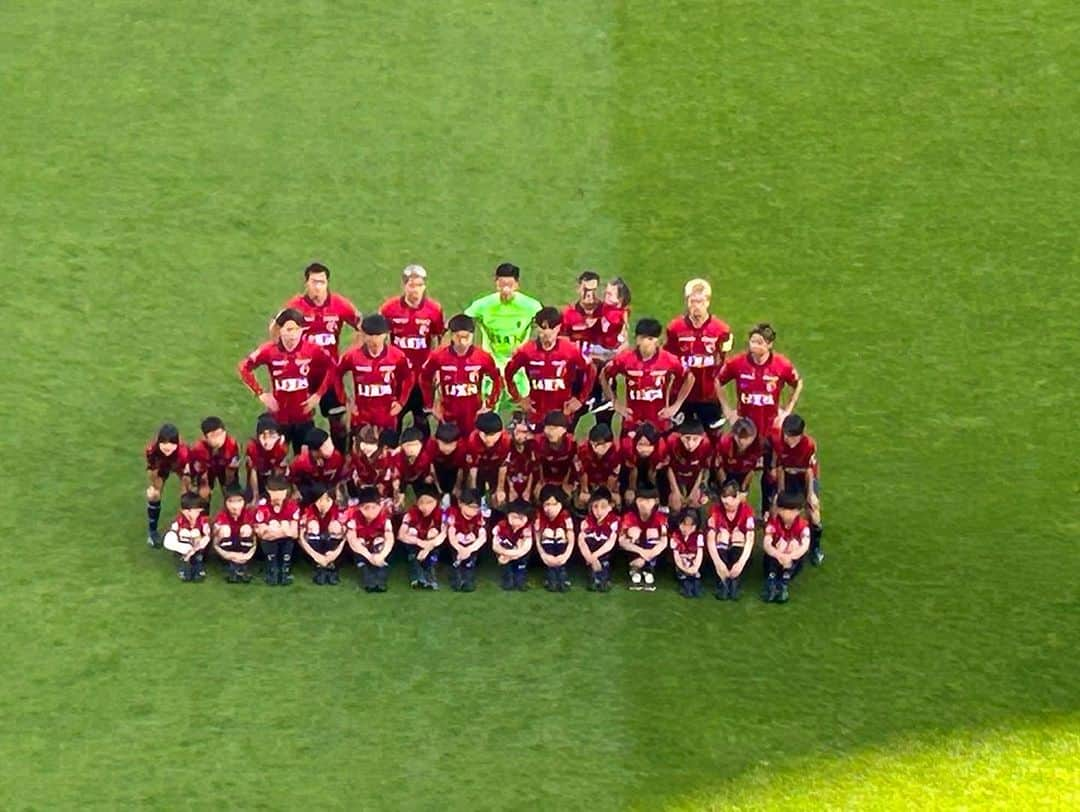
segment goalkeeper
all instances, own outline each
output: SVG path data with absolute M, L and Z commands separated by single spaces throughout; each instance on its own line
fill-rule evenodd
M 541 303 L 535 299 L 519 292 L 520 268 L 510 263 L 503 263 L 495 269 L 495 282 L 496 292 L 479 298 L 472 302 L 464 312 L 475 320 L 484 348 L 492 355 L 500 371 L 504 369 L 515 349 L 529 338 L 534 316 L 542 309 Z M 523 369 L 515 377 L 515 382 L 522 394 L 528 391 L 528 382 Z M 496 409 L 501 410 L 510 404 L 505 389 Z M 489 391 L 490 381 L 485 380 L 485 394 Z

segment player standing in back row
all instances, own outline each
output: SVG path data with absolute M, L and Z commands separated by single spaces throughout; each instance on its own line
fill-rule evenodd
M 427 297 L 426 292 L 427 271 L 421 266 L 413 264 L 405 267 L 402 273 L 402 295 L 387 300 L 380 308 L 380 313 L 388 320 L 392 344 L 404 353 L 410 364 L 415 380 L 432 352 L 438 347 L 445 328 L 443 311 L 439 303 Z M 421 387 L 417 381 L 411 389 L 405 407 L 398 416 L 397 430 L 400 435 L 406 414 L 413 414 L 412 425 L 420 430 L 426 440 L 430 433 Z
M 724 421 L 716 396 L 716 378 L 724 362 L 725 355 L 732 347 L 732 332 L 727 324 L 709 312 L 712 292 L 710 284 L 705 279 L 691 279 L 684 287 L 686 312 L 672 320 L 667 326 L 665 348 L 679 359 L 694 381 L 693 387 L 681 411 L 682 419 L 696 417 L 712 437 L 716 436 Z

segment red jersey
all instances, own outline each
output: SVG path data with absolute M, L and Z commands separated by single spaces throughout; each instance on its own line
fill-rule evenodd
M 370 458 L 355 450 L 351 452 L 348 461 L 348 475 L 357 487 L 370 486 L 376 486 L 381 496 L 385 497 L 390 496 L 394 480 L 400 478 L 400 458 L 403 456 L 387 447 L 376 453 L 375 458 Z
M 613 356 L 625 341 L 629 309 L 603 304 L 601 308 L 601 317 L 596 329 L 592 351 L 592 355 L 606 360 Z
M 576 447 L 572 436 L 568 431 L 557 444 L 552 445 L 543 433 L 539 433 L 533 438 L 532 447 L 533 456 L 540 481 L 545 484 L 562 484 L 566 479 L 574 464 Z
M 438 442 L 435 437 L 430 437 L 427 441 L 426 445 L 430 446 L 430 454 L 433 465 L 440 469 L 462 469 L 466 467 L 466 459 L 465 442 L 459 439 L 456 443 L 453 450 L 448 453 L 443 453 L 439 447 Z
M 632 430 L 643 422 L 649 422 L 661 430 L 670 427 L 670 420 L 661 420 L 659 413 L 677 393 L 686 374 L 678 358 L 662 349 L 648 359 L 644 359 L 638 350 L 632 349 L 618 353 L 604 368 L 603 373 L 613 385 L 617 376 L 621 374 L 626 381 L 626 403 L 632 414 L 623 424 L 623 431 Z
M 496 477 L 499 469 L 505 465 L 512 441 L 509 435 L 504 431 L 493 446 L 489 447 L 485 444 L 479 431 L 474 430 L 464 442 L 465 460 L 466 467 L 477 468 L 478 476 Z
M 302 510 L 301 519 L 301 526 L 306 528 L 308 524 L 313 522 L 317 523 L 319 528 L 318 532 L 323 535 L 328 535 L 330 523 L 336 521 L 344 526 L 347 519 L 347 511 L 341 509 L 335 504 L 331 505 L 330 509 L 325 513 L 320 513 L 316 506 L 312 504 Z
M 681 488 L 688 488 L 692 486 L 700 473 L 709 469 L 711 465 L 713 456 L 713 449 L 710 441 L 706 436 L 693 452 L 688 451 L 677 435 L 669 438 L 666 444 L 668 455 L 669 465 L 678 483 Z
M 579 348 L 566 338 L 558 337 L 550 350 L 544 349 L 538 340 L 530 340 L 520 346 L 513 354 L 504 371 L 504 380 L 510 397 L 518 401 L 522 396 L 514 381 L 514 377 L 519 369 L 524 369 L 529 381 L 530 390 L 528 395 L 532 408 L 528 416 L 533 423 L 540 423 L 550 411 L 565 411 L 570 398 L 576 397 L 583 402 L 589 397 L 596 379 L 596 368 L 584 358 Z
M 146 469 L 156 472 L 157 476 L 165 480 L 171 473 L 182 475 L 187 473 L 189 460 L 189 449 L 180 440 L 174 453 L 166 457 L 160 450 L 156 439 L 145 447 Z
M 507 482 L 520 494 L 522 493 L 536 467 L 536 461 L 533 454 L 531 441 L 520 448 L 511 441 L 507 457 Z
M 623 514 L 620 527 L 622 534 L 627 535 L 633 530 L 639 530 L 640 534 L 634 543 L 646 549 L 651 549 L 666 541 L 668 515 L 666 510 L 659 507 L 655 508 L 648 518 L 642 519 L 636 507 L 632 507 Z
M 235 471 L 239 468 L 240 460 L 239 446 L 233 437 L 227 435 L 222 447 L 213 450 L 205 439 L 201 439 L 192 445 L 189 451 L 189 471 L 194 476 L 206 476 L 223 479 L 227 471 L 231 470 Z
M 332 488 L 342 481 L 348 474 L 345 457 L 336 448 L 329 457 L 325 458 L 305 448 L 294 458 L 290 467 L 290 480 L 296 485 L 318 482 Z
M 753 508 L 745 501 L 740 501 L 734 515 L 729 517 L 720 501 L 711 506 L 709 513 L 709 525 L 716 530 L 725 530 L 731 533 L 738 531 L 744 534 L 752 543 L 755 529 L 755 518 Z
M 502 392 L 502 378 L 491 355 L 480 347 L 472 346 L 463 354 L 459 354 L 450 345 L 433 350 L 418 374 L 425 406 L 430 409 L 434 405 L 435 380 L 438 376 L 438 390 L 445 421 L 456 423 L 463 434 L 467 434 L 475 426 L 475 417 L 483 405 L 493 410 Z M 492 388 L 485 401 L 482 395 L 483 381 L 485 377 L 492 381 Z
M 317 305 L 304 294 L 297 295 L 285 303 L 284 308 L 294 308 L 304 313 L 305 325 L 304 339 L 308 342 L 321 348 L 334 360 L 338 357 L 340 335 L 344 325 L 348 324 L 355 330 L 359 329 L 360 314 L 350 300 L 331 291 L 322 305 Z
M 300 516 L 300 509 L 297 503 L 291 499 L 285 499 L 280 507 L 275 509 L 269 498 L 261 501 L 254 510 L 254 520 L 256 525 L 268 524 L 272 522 L 284 523 L 298 521 Z
M 245 507 L 238 517 L 234 517 L 225 509 L 221 510 L 214 518 L 213 523 L 216 532 L 219 528 L 227 527 L 229 532 L 225 538 L 217 541 L 221 548 L 233 552 L 247 552 L 255 545 L 256 541 L 253 534 L 249 534 L 246 538 L 241 536 L 241 528 L 245 526 L 253 530 L 255 523 L 253 510 Z
M 429 514 L 425 516 L 415 504 L 407 510 L 402 519 L 402 529 L 407 528 L 415 532 L 416 537 L 425 540 L 431 536 L 434 530 L 436 535 L 441 529 L 444 521 L 444 513 L 442 508 L 438 506 Z
M 727 433 L 720 436 L 716 443 L 714 454 L 714 468 L 721 470 L 728 476 L 735 476 L 740 478 L 754 471 L 761 466 L 763 455 L 763 444 L 759 436 L 744 450 L 740 450 L 734 435 Z
M 269 369 L 272 393 L 279 408 L 271 413 L 278 423 L 284 425 L 302 424 L 310 420 L 310 413 L 304 410 L 304 402 L 314 395 L 321 397 L 335 382 L 336 378 L 333 359 L 318 346 L 301 340 L 293 350 L 286 350 L 280 342 L 266 342 L 241 361 L 238 368 L 241 379 L 257 396 L 264 393 L 253 372 L 256 367 L 265 366 Z
M 816 443 L 810 435 L 804 433 L 797 444 L 793 448 L 785 442 L 780 428 L 775 428 L 770 436 L 770 445 L 772 449 L 774 466 L 783 469 L 785 474 L 796 475 L 804 475 L 807 470 L 811 470 L 816 478 L 818 472 L 818 465 L 816 453 Z
M 658 438 L 653 451 L 648 457 L 639 457 L 634 437 L 622 437 L 620 454 L 624 465 L 637 468 L 640 474 L 644 472 L 649 474 L 649 478 L 655 480 L 657 472 L 665 468 L 669 463 L 668 444 L 664 438 Z
M 724 362 L 725 348 L 729 348 L 732 337 L 729 325 L 711 314 L 699 328 L 694 325 L 687 314 L 674 318 L 667 326 L 665 349 L 679 359 L 686 371 L 694 376 L 695 384 L 687 400 L 698 402 L 712 402 L 716 401 L 715 380 Z
M 492 530 L 492 546 L 497 549 L 508 550 L 516 548 L 523 538 L 531 536 L 531 526 L 527 523 L 517 530 L 511 527 L 508 520 L 504 518 L 495 524 Z
M 430 438 L 421 448 L 420 452 L 415 459 L 410 461 L 403 451 L 399 453 L 398 462 L 400 478 L 403 485 L 420 481 L 429 481 L 432 477 L 432 467 L 434 459 L 435 442 Z
M 409 363 L 405 355 L 395 347 L 387 345 L 379 356 L 372 356 L 363 345 L 350 347 L 342 356 L 338 365 L 338 374 L 343 381 L 347 374 L 352 374 L 353 394 L 350 419 L 354 427 L 370 424 L 383 429 L 392 429 L 397 427 L 397 417 L 390 414 L 390 406 L 396 401 L 403 409 L 408 399 L 414 380 Z
M 543 510 L 539 511 L 534 521 L 533 531 L 536 542 L 548 555 L 557 556 L 562 555 L 573 542 L 574 538 L 574 530 L 573 519 L 569 512 L 564 509 L 553 519 L 549 518 Z
M 685 537 L 680 529 L 676 528 L 670 532 L 670 546 L 674 555 L 680 557 L 688 565 L 692 564 L 699 550 L 703 550 L 705 543 L 704 533 L 699 530 L 694 531 Z
M 380 313 L 390 322 L 390 333 L 393 345 L 403 352 L 409 361 L 414 374 L 419 371 L 438 344 L 445 330 L 444 318 L 441 306 L 435 301 L 425 296 L 416 307 L 410 306 L 402 296 L 387 300 L 380 308 Z
M 590 552 L 594 553 L 610 540 L 613 534 L 617 537 L 621 522 L 621 518 L 615 510 L 611 510 L 603 519 L 597 520 L 590 510 L 581 522 L 581 531 L 584 541 Z
M 622 459 L 619 442 L 612 442 L 607 452 L 601 457 L 596 454 L 590 442 L 586 439 L 580 442 L 577 447 L 575 465 L 575 469 L 580 476 L 586 478 L 590 489 L 601 486 L 607 486 L 609 479 L 618 476 L 620 472 Z
M 189 521 L 182 511 L 177 514 L 169 529 L 176 534 L 182 542 L 190 543 L 199 538 L 210 535 L 210 522 L 205 513 L 200 514 L 195 521 Z
M 609 323 L 605 323 L 604 316 L 609 309 L 603 304 L 598 305 L 591 313 L 584 310 L 578 302 L 564 308 L 562 315 L 561 333 L 580 348 L 583 354 L 590 359 L 597 355 L 603 357 L 606 350 L 601 344 L 605 327 L 610 330 L 613 326 Z M 614 310 L 616 316 L 621 316 L 622 311 Z M 616 333 L 621 329 L 622 323 L 620 319 Z
M 250 439 L 246 445 L 245 459 L 248 470 L 256 473 L 260 480 L 264 480 L 271 475 L 284 473 L 287 469 L 286 459 L 288 451 L 288 446 L 284 437 L 280 436 L 278 441 L 269 451 L 264 448 L 257 438 Z
M 454 528 L 457 534 L 464 537 L 464 542 L 470 544 L 477 539 L 483 527 L 484 520 L 480 510 L 471 518 L 465 517 L 458 506 L 454 505 L 445 511 L 445 523 L 448 528 Z
M 716 380 L 723 386 L 734 379 L 738 398 L 737 414 L 750 418 L 756 424 L 759 437 L 766 437 L 770 434 L 779 411 L 781 390 L 785 384 L 794 387 L 799 381 L 798 372 L 785 356 L 772 352 L 762 364 L 755 363 L 747 353 L 742 353 L 726 361 Z
M 776 546 L 783 552 L 787 552 L 797 545 L 803 542 L 809 543 L 810 537 L 810 526 L 806 519 L 798 514 L 790 527 L 785 527 L 779 517 L 770 518 L 766 526 L 765 535 L 771 535 Z
M 380 554 L 385 546 L 387 529 L 390 524 L 390 513 L 386 509 L 380 510 L 379 514 L 371 521 L 366 520 L 358 507 L 346 511 L 345 524 L 347 531 L 353 531 L 361 545 L 373 554 Z

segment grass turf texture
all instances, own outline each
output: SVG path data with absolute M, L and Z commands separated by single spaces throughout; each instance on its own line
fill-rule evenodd
M 479 3 L 330 4 L 311 1 L 252 5 L 243 16 L 194 4 L 16 2 L 0 8 L 0 172 L 7 394 L 0 402 L 4 432 L 1 666 L 0 799 L 7 808 L 99 805 L 575 807 L 752 805 L 1077 804 L 1077 470 L 1070 381 L 1077 366 L 1075 209 L 1080 125 L 1075 100 L 1080 13 L 1074 3 Z M 524 267 L 527 292 L 560 303 L 570 298 L 572 273 L 587 265 L 629 278 L 638 315 L 674 313 L 682 280 L 699 272 L 715 281 L 717 310 L 739 329 L 767 317 L 808 382 L 802 410 L 822 448 L 828 565 L 798 580 L 788 607 L 680 600 L 667 578 L 658 594 L 501 594 L 489 580 L 472 596 L 410 593 L 400 566 L 385 597 L 299 583 L 290 590 L 178 584 L 168 557 L 144 547 L 141 443 L 167 417 L 193 438 L 200 417 L 217 412 L 244 438 L 258 408 L 232 372 L 312 255 L 331 264 L 335 286 L 367 310 L 394 290 L 401 266 L 419 260 L 432 272 L 432 293 L 452 310 L 488 288 L 491 268 L 508 257 Z

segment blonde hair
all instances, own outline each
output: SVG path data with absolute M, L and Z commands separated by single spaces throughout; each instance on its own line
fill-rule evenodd
M 421 266 L 417 264 L 410 264 L 405 267 L 402 272 L 402 280 L 407 281 L 413 278 L 418 278 L 426 280 L 427 274 L 426 270 Z
M 711 285 L 706 279 L 696 278 L 688 281 L 684 287 L 684 299 L 688 299 L 692 294 L 699 293 L 711 299 L 712 295 Z

